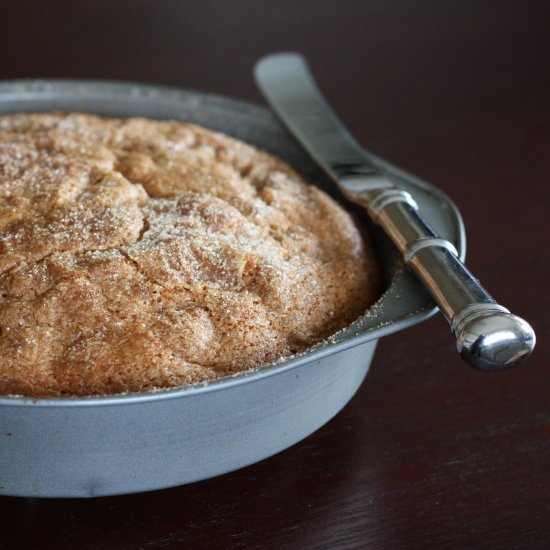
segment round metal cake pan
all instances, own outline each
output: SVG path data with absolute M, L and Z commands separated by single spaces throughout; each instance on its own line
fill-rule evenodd
M 378 302 L 355 323 L 303 354 L 260 369 L 224 379 L 185 388 L 118 396 L 79 398 L 36 399 L 6 396 L 0 398 L 0 494 L 30 497 L 88 497 L 140 492 L 179 485 L 219 475 L 255 463 L 296 443 L 330 420 L 351 398 L 366 376 L 378 338 L 422 321 L 435 312 L 433 302 L 414 278 L 404 270 L 392 245 L 372 227 L 378 256 L 383 268 L 386 290 Z M 246 141 L 282 157 L 312 181 L 330 191 L 329 182 L 266 109 L 230 99 L 190 91 L 124 83 L 77 81 L 21 81 L 0 83 L 0 114 L 19 112 L 76 111 L 109 116 L 138 116 L 194 122 Z M 465 239 L 461 217 L 455 206 L 441 191 L 374 157 L 394 179 L 417 199 L 432 225 L 465 256 Z

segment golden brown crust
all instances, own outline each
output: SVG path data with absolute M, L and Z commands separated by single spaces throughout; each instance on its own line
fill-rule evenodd
M 0 116 L 0 393 L 36 396 L 108 394 L 184 385 L 249 369 L 302 350 L 350 323 L 375 300 L 378 290 L 378 272 L 374 257 L 347 213 L 323 192 L 307 184 L 286 164 L 239 141 L 190 124 L 133 119 L 104 119 L 79 113 Z

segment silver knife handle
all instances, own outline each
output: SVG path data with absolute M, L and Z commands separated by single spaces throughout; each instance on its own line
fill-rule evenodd
M 374 189 L 363 193 L 353 192 L 348 195 L 352 201 L 361 203 L 367 208 L 372 219 L 383 228 L 403 255 L 405 261 L 422 281 L 449 322 L 457 340 L 457 350 L 466 361 L 476 368 L 487 371 L 493 371 L 513 366 L 522 361 L 532 352 L 535 344 L 534 331 L 526 321 L 512 314 L 496 302 L 460 260 L 454 246 L 448 241 L 440 238 L 420 213 L 417 204 L 409 193 L 394 187 L 388 187 L 381 189 Z

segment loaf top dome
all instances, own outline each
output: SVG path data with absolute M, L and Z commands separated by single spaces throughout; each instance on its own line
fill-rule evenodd
M 32 396 L 100 395 L 188 385 L 254 368 L 304 350 L 352 322 L 376 299 L 379 289 L 377 264 L 373 253 L 349 214 L 325 193 L 307 182 L 284 162 L 236 139 L 190 124 L 139 119 L 107 119 L 85 114 L 13 114 L 0 119 L 0 393 Z

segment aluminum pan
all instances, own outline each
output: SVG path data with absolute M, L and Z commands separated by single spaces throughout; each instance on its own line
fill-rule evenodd
M 388 290 L 369 312 L 338 334 L 301 355 L 252 372 L 186 388 L 104 397 L 40 399 L 0 397 L 0 494 L 31 496 L 89 496 L 126 493 L 166 487 L 209 477 L 255 462 L 283 449 L 311 433 L 340 410 L 358 388 L 367 371 L 378 338 L 420 322 L 436 311 L 427 294 L 411 275 L 403 270 L 394 247 L 374 229 L 377 250 L 388 282 Z M 302 173 L 333 194 L 330 183 L 267 110 L 243 102 L 212 95 L 169 88 L 123 83 L 72 81 L 20 81 L 0 84 L 0 112 L 78 111 L 110 116 L 140 116 L 191 121 L 253 143 L 287 160 Z M 441 191 L 374 157 L 420 204 L 431 223 L 446 238 L 453 242 L 463 257 L 466 250 L 462 219 L 453 203 Z

